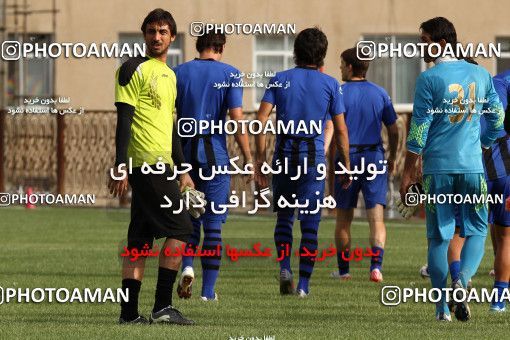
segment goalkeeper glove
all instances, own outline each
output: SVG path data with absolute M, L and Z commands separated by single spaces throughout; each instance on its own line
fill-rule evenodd
M 404 201 L 403 203 L 399 197 L 396 201 L 397 209 L 402 216 L 406 219 L 407 219 L 411 218 L 418 209 L 419 197 L 420 195 L 424 193 L 424 192 L 420 183 L 416 183 L 411 185 L 407 191 L 406 197 L 408 197 L 408 194 L 413 194 L 417 195 L 417 199 L 416 204 L 412 206 L 408 206 L 404 204 Z M 413 202 L 407 202 L 408 204 L 411 203 L 415 203 Z
M 188 212 L 189 212 L 191 216 L 197 219 L 203 214 L 205 213 L 205 205 L 208 203 L 205 199 L 205 194 L 195 189 L 188 187 L 186 187 L 182 193 L 182 198 L 186 200 Z

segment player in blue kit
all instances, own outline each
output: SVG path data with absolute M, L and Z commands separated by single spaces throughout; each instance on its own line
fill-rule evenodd
M 494 288 L 498 290 L 497 300 L 491 302 L 490 311 L 498 312 L 502 312 L 506 310 L 506 303 L 501 298 L 504 289 L 509 289 L 510 273 L 510 212 L 505 210 L 505 201 L 510 195 L 510 109 L 508 105 L 508 101 L 510 97 L 510 70 L 497 75 L 493 79 L 495 88 L 506 112 L 505 116 L 503 133 L 499 135 L 495 142 L 490 148 L 483 153 L 488 192 L 490 195 L 503 195 L 503 203 L 492 204 L 489 206 L 490 210 L 489 221 L 491 229 L 491 234 L 495 256 L 494 266 L 495 276 Z M 482 124 L 482 131 L 486 128 L 486 124 Z
M 317 250 L 317 235 L 321 214 L 320 208 L 317 213 L 317 199 L 322 200 L 324 194 L 325 180 L 318 171 L 320 167 L 325 168 L 325 153 L 335 132 L 338 150 L 346 161 L 345 166 L 350 169 L 348 154 L 348 136 L 343 114 L 345 110 L 339 82 L 333 78 L 319 71 L 323 65 L 327 50 L 328 41 L 324 33 L 317 28 L 309 28 L 299 32 L 294 44 L 294 59 L 297 67 L 276 74 L 270 81 L 261 103 L 257 117 L 265 125 L 274 106 L 276 106 L 276 120 L 286 124 L 304 122 L 320 122 L 323 130 L 318 133 L 313 131 L 295 131 L 288 134 L 277 134 L 272 167 L 288 162 L 289 173 L 274 174 L 272 180 L 274 203 L 274 210 L 278 213 L 274 236 L 277 253 L 283 258 L 280 262 L 280 294 L 294 294 L 293 277 L 291 267 L 291 251 L 293 239 L 292 232 L 296 209 L 287 207 L 279 207 L 278 202 L 281 197 L 290 202 L 298 201 L 302 205 L 307 199 L 310 203 L 306 209 L 299 210 L 297 216 L 300 222 L 302 236 L 300 244 L 300 253 L 305 254 L 305 247 L 311 254 Z M 299 279 L 297 291 L 299 297 L 306 297 L 309 293 L 309 282 L 314 266 L 314 258 L 310 256 L 300 256 L 299 265 Z M 255 177 L 257 184 L 261 187 L 268 187 L 268 179 L 261 171 L 261 166 L 266 160 L 266 149 L 265 136 L 259 133 L 256 137 L 257 152 L 256 156 Z M 296 176 L 297 166 L 308 167 L 307 174 L 302 174 L 295 181 L 290 178 Z M 351 183 L 346 179 L 342 183 L 346 187 Z
M 374 255 L 371 260 L 370 271 L 370 281 L 380 282 L 384 279 L 381 272 L 386 236 L 386 231 L 384 221 L 384 208 L 386 204 L 388 173 L 392 173 L 394 169 L 398 139 L 398 128 L 396 124 L 397 117 L 390 98 L 383 88 L 365 79 L 370 62 L 358 59 L 356 48 L 350 48 L 341 53 L 341 70 L 343 83 L 342 88 L 345 105 L 345 119 L 349 133 L 350 157 L 351 168 L 362 169 L 363 173 L 354 180 L 349 188 L 344 190 L 337 181 L 335 188 L 335 197 L 337 204 L 337 214 L 335 234 L 335 240 L 338 252 L 337 258 L 339 270 L 332 275 L 346 281 L 352 278 L 349 272 L 349 261 L 345 260 L 345 256 L 349 257 L 350 241 L 350 229 L 353 217 L 353 210 L 357 207 L 358 195 L 362 190 L 370 229 L 370 242 Z M 384 149 L 382 145 L 381 132 L 383 122 L 388 130 L 390 152 L 386 172 L 384 160 Z M 366 172 L 366 166 L 371 163 L 375 164 L 378 171 L 385 172 L 374 177 Z M 340 160 L 336 158 L 335 164 Z
M 178 66 L 174 69 L 177 79 L 177 93 L 176 106 L 178 119 L 194 119 L 197 125 L 203 120 L 217 123 L 226 121 L 227 110 L 232 120 L 243 120 L 242 103 L 243 87 L 231 85 L 238 82 L 237 76 L 240 72 L 235 68 L 219 61 L 222 57 L 226 41 L 225 34 L 207 33 L 197 38 L 196 47 L 199 57 Z M 213 166 L 224 166 L 229 164 L 225 134 L 206 132 L 188 138 L 183 136 L 181 132 L 185 160 L 193 166 L 191 176 L 197 189 L 205 194 L 207 204 L 205 213 L 199 218 L 192 218 L 193 232 L 186 249 L 196 250 L 200 242 L 202 225 L 204 230 L 203 250 L 215 250 L 222 245 L 221 233 L 222 225 L 226 221 L 227 212 L 219 214 L 212 211 L 211 204 L 217 207 L 228 202 L 230 190 L 230 174 L 215 174 L 211 180 L 204 180 L 199 175 L 198 169 L 202 168 L 203 176 L 210 177 Z M 216 256 L 201 257 L 203 280 L 201 296 L 203 300 L 217 300 L 217 295 L 214 289 L 218 275 L 221 259 L 221 253 Z M 190 298 L 194 279 L 193 256 L 183 256 L 182 272 L 177 291 L 180 298 Z M 252 162 L 247 135 L 239 129 L 234 137 L 243 154 L 245 164 Z M 218 87 L 214 84 L 227 84 L 230 86 Z
M 504 113 L 489 73 L 483 68 L 452 57 L 445 56 L 436 58 L 426 55 L 425 61 L 437 64 L 423 73 L 417 79 L 412 120 L 407 142 L 408 148 L 400 191 L 403 202 L 407 191 L 417 179 L 413 178 L 417 172 L 416 162 L 422 154 L 423 166 L 423 188 L 428 195 L 453 194 L 480 196 L 487 193 L 487 185 L 483 176 L 482 148 L 490 148 L 503 126 Z M 447 250 L 455 228 L 455 213 L 453 204 L 434 204 L 429 202 L 425 205 L 427 222 L 428 254 L 429 270 L 433 288 L 446 288 L 448 271 Z M 464 203 L 458 206 L 461 221 L 460 236 L 465 238 L 461 256 L 460 278 L 451 284 L 454 289 L 464 289 L 472 276 L 476 273 L 484 252 L 484 245 L 487 232 L 487 205 L 483 203 Z M 437 17 L 422 23 L 420 27 L 422 41 L 428 44 L 439 43 L 442 52 L 447 44 L 457 45 L 456 31 L 452 23 L 445 18 Z M 451 321 L 450 311 L 446 303 L 444 293 L 436 306 L 436 320 Z M 467 321 L 470 317 L 469 306 L 465 300 L 455 303 L 453 312 L 458 320 Z M 484 114 L 487 124 L 487 128 L 484 134 L 480 135 L 480 114 Z M 461 300 L 463 297 L 458 290 L 456 299 Z

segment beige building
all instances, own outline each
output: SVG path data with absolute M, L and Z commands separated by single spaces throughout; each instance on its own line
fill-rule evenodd
M 341 0 L 276 0 L 195 0 L 183 1 L 87 0 L 2 0 L 5 4 L 6 37 L 14 38 L 25 32 L 27 37 L 41 41 L 95 43 L 131 42 L 141 38 L 140 24 L 147 13 L 158 6 L 169 10 L 176 19 L 179 35 L 168 62 L 172 64 L 189 60 L 196 56 L 194 45 L 196 39 L 189 34 L 191 22 L 220 23 L 295 23 L 296 34 L 304 28 L 317 25 L 328 35 L 329 48 L 324 71 L 339 79 L 339 53 L 361 39 L 400 42 L 417 41 L 420 22 L 436 16 L 445 16 L 455 24 L 460 42 L 501 42 L 505 51 L 501 59 L 478 59 L 492 74 L 510 67 L 510 2 L 491 0 L 482 2 L 473 0 L 431 1 L 384 0 L 347 1 Z M 16 96 L 33 96 L 53 93 L 71 98 L 72 105 L 82 106 L 87 110 L 113 109 L 113 73 L 120 63 L 118 59 L 110 58 L 77 59 L 60 57 L 53 61 L 38 62 L 23 60 L 24 74 L 20 76 L 19 69 L 10 62 L 6 70 L 7 86 L 7 102 L 11 104 Z M 275 71 L 292 66 L 292 35 L 265 37 L 253 35 L 230 35 L 223 60 L 246 73 L 266 69 Z M 408 110 L 413 98 L 415 76 L 426 67 L 419 59 L 383 59 L 373 63 L 369 77 L 387 89 L 399 110 Z M 244 106 L 247 111 L 256 109 L 257 95 L 253 89 L 245 89 Z M 52 12 L 53 4 L 58 12 L 53 16 Z

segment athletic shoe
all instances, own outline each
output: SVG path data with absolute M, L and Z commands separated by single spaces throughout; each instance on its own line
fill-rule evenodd
M 383 277 L 381 272 L 378 268 L 374 269 L 370 272 L 370 281 L 379 283 L 383 281 Z
M 299 289 L 297 292 L 297 296 L 300 298 L 304 298 L 308 297 L 308 293 L 306 293 L 303 289 Z
M 489 312 L 495 313 L 499 313 L 506 312 L 506 306 L 505 304 L 501 304 L 497 303 L 493 304 L 491 303 L 490 307 Z
M 459 279 L 452 283 L 451 289 L 453 289 L 453 293 L 457 295 L 455 296 L 454 309 L 454 313 L 457 320 L 462 321 L 467 321 L 471 318 L 471 314 L 470 309 L 466 300 L 462 301 L 461 300 L 463 296 L 459 291 L 455 292 L 456 289 L 465 289 Z M 466 290 L 466 298 L 468 294 Z
M 489 276 L 494 277 L 495 277 L 495 269 L 491 269 L 489 273 Z
M 188 266 L 186 267 L 185 267 L 181 274 L 177 289 L 177 293 L 180 299 L 181 298 L 188 299 L 191 297 L 192 293 L 192 284 L 194 280 L 194 271 L 192 267 Z
M 119 321 L 118 323 L 122 325 L 127 324 L 148 324 L 149 322 L 146 318 L 142 316 L 138 316 L 136 319 L 129 321 L 124 320 L 121 316 L 119 319 Z
M 347 281 L 352 279 L 352 275 L 351 277 L 350 273 L 342 274 L 342 275 L 337 271 L 333 271 L 330 276 L 333 278 L 338 279 L 340 279 L 342 281 Z
M 213 298 L 209 298 L 202 296 L 200 296 L 200 299 L 203 301 L 218 301 L 218 296 L 216 292 L 214 294 L 214 298 L 212 299 Z
M 294 294 L 295 292 L 292 274 L 287 270 L 285 269 L 280 272 L 280 279 L 279 277 L 280 283 L 280 294 L 283 295 L 287 295 Z
M 180 311 L 171 306 L 168 306 L 157 312 L 152 312 L 150 318 L 150 323 L 162 323 L 182 325 L 194 325 L 195 323 L 194 321 L 186 318 L 182 315 Z
M 436 319 L 437 321 L 446 322 L 450 322 L 452 321 L 451 316 L 450 314 L 447 314 L 443 312 L 436 314 Z
M 420 275 L 421 275 L 423 279 L 431 277 L 430 276 L 428 269 L 428 264 L 426 264 L 420 268 Z

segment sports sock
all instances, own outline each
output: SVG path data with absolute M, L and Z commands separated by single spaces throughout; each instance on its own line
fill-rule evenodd
M 287 270 L 292 273 L 291 266 L 291 253 L 293 240 L 292 231 L 294 220 L 294 213 L 293 209 L 288 211 L 279 211 L 277 215 L 277 221 L 274 234 L 274 239 L 277 253 L 276 254 L 277 258 L 281 258 L 283 253 L 283 258 L 280 262 L 280 270 Z M 288 246 L 288 257 L 286 252 Z
M 220 254 L 216 256 L 206 256 L 201 257 L 201 260 L 203 272 L 202 296 L 212 300 L 215 296 L 215 293 L 214 289 L 216 281 L 218 277 L 221 260 L 221 251 Z M 202 248 L 204 250 L 217 250 L 217 246 L 220 245 L 220 250 L 222 245 L 221 230 L 221 221 L 209 221 L 204 223 L 204 240 Z
M 454 261 L 449 265 L 449 269 L 452 282 L 457 280 L 459 278 L 461 263 L 461 261 Z
M 155 301 L 153 309 L 153 312 L 157 312 L 166 307 L 172 305 L 172 295 L 173 287 L 177 274 L 177 270 L 168 269 L 163 267 L 159 267 L 157 284 L 156 286 Z
M 300 245 L 300 253 L 307 253 L 303 249 L 305 246 L 309 252 L 314 252 L 317 250 L 318 245 L 317 236 L 319 225 L 320 220 L 315 220 L 309 221 L 303 220 L 300 221 L 301 231 L 302 235 Z M 309 291 L 309 281 L 312 274 L 315 262 L 315 258 L 300 256 L 299 263 L 299 280 L 297 288 L 298 290 L 303 289 L 307 294 Z
M 446 288 L 447 283 L 448 269 L 447 253 L 449 242 L 449 240 L 435 239 L 429 239 L 428 254 L 428 268 L 433 288 L 437 288 L 441 289 Z M 449 310 L 446 301 L 446 296 L 442 296 L 440 301 L 436 303 L 436 315 L 442 312 L 449 315 Z
M 340 275 L 344 275 L 349 273 L 349 263 L 351 263 L 347 260 L 344 260 L 344 258 L 348 259 L 350 256 L 350 251 L 348 250 L 343 251 L 343 257 L 342 255 L 342 251 L 338 249 L 337 254 L 337 260 L 339 272 Z
M 201 223 L 200 219 L 191 218 L 193 226 L 193 232 L 186 246 L 186 250 L 191 249 L 195 252 L 197 247 L 200 242 L 201 230 Z M 183 271 L 187 266 L 192 267 L 193 265 L 194 256 L 182 256 L 182 267 Z
M 120 317 L 126 321 L 131 321 L 135 319 L 139 316 L 138 311 L 138 299 L 141 286 L 141 281 L 134 279 L 122 279 L 122 290 L 124 291 L 128 290 L 128 301 L 121 301 L 121 313 Z
M 508 282 L 496 281 L 494 283 L 494 288 L 497 289 L 497 294 L 496 301 L 492 301 L 492 305 L 495 305 L 501 308 L 505 307 L 505 301 L 501 301 L 501 298 L 503 294 L 504 289 L 508 289 L 509 288 L 509 284 Z
M 474 236 L 467 236 L 462 249 L 461 254 L 461 263 L 459 277 L 462 283 L 463 287 L 467 287 L 467 283 L 476 272 L 479 266 L 484 254 L 485 242 L 486 236 L 472 235 Z
M 379 254 L 376 256 L 372 256 L 371 261 L 370 271 L 377 269 L 382 270 L 382 265 L 384 253 L 384 249 L 380 247 L 374 246 L 372 248 L 372 253 L 377 254 Z

